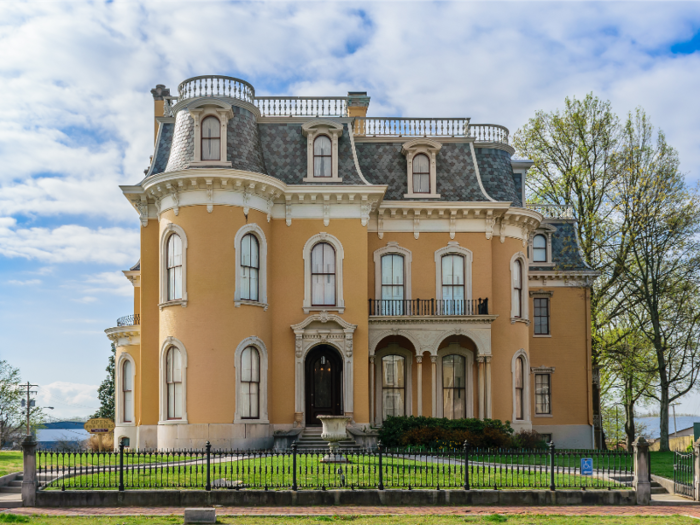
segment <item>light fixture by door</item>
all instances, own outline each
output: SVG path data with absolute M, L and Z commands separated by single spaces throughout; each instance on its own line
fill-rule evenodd
M 326 364 L 326 360 L 325 356 L 322 356 L 321 359 L 321 364 L 322 366 Z

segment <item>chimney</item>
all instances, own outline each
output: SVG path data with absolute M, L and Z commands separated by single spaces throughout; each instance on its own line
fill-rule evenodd
M 368 108 L 370 102 L 370 98 L 367 94 L 367 92 L 348 92 L 347 102 L 348 110 L 348 117 L 366 117 Z
M 154 102 L 154 123 L 155 127 L 154 132 L 154 143 L 157 138 L 158 128 L 158 123 L 155 117 L 160 117 L 164 116 L 164 97 L 170 97 L 170 90 L 163 85 L 158 83 L 155 88 L 151 90 L 153 96 Z

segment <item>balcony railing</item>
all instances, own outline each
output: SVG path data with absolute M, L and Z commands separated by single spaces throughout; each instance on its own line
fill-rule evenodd
M 544 218 L 551 219 L 575 219 L 573 207 L 574 206 L 568 205 L 538 204 L 539 203 L 527 203 L 527 208 L 537 212 L 544 216 Z
M 505 144 L 509 144 L 509 130 L 504 126 L 492 124 L 470 124 L 469 129 L 469 136 L 474 138 L 476 142 L 495 142 Z
M 324 116 L 329 117 L 343 117 L 347 116 L 347 97 L 291 97 L 264 96 L 255 98 L 255 104 L 258 108 L 262 116 L 281 116 L 296 117 L 311 116 L 320 117 Z
M 422 299 L 390 300 L 383 300 L 369 299 L 369 316 L 457 316 L 488 315 L 488 298 L 480 299 L 464 300 Z
M 117 327 L 131 326 L 140 325 L 140 314 L 131 314 L 133 315 L 124 316 L 117 319 Z
M 255 97 L 255 91 L 252 85 L 245 81 L 231 77 L 216 75 L 206 75 L 187 79 L 178 86 L 179 98 L 180 101 L 190 98 L 211 96 L 214 97 L 223 97 L 236 98 L 253 104 Z
M 430 136 L 443 137 L 463 137 L 467 136 L 469 125 L 469 118 L 406 118 L 384 117 L 356 117 L 354 133 L 358 135 L 375 137 L 380 136 L 409 137 L 426 137 Z

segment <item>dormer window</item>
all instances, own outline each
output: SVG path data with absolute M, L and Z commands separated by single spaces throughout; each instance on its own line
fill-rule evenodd
M 325 135 L 319 135 L 314 141 L 314 151 L 313 155 L 314 169 L 313 177 L 332 177 L 332 144 L 330 138 Z
M 202 160 L 213 160 L 217 161 L 221 159 L 221 126 L 217 117 L 209 116 L 202 121 L 201 140 L 201 156 Z
M 529 243 L 528 252 L 529 262 L 538 266 L 544 266 L 549 267 L 554 265 L 552 254 L 552 236 L 556 230 L 554 226 L 547 224 L 543 224 L 533 234 Z
M 418 199 L 437 198 L 441 198 L 437 191 L 437 181 L 436 158 L 442 146 L 440 143 L 434 140 L 425 138 L 419 138 L 407 142 L 402 145 L 402 153 L 406 156 L 407 164 L 407 192 L 403 198 L 414 198 Z
M 430 194 L 430 162 L 426 154 L 419 154 L 414 157 L 412 165 L 413 169 L 413 193 Z
M 533 239 L 533 245 L 532 258 L 533 262 L 547 262 L 547 240 L 545 236 L 541 234 L 536 234 Z
M 330 120 L 318 119 L 307 122 L 302 125 L 302 134 L 307 137 L 307 174 L 302 181 L 309 183 L 342 183 L 338 170 L 338 142 L 343 133 L 343 125 Z

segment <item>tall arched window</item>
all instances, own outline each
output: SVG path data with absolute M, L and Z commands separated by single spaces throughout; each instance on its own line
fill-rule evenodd
M 167 272 L 168 276 L 167 283 L 167 300 L 175 300 L 182 299 L 182 241 L 178 234 L 173 234 L 168 238 L 167 247 Z
M 446 315 L 457 315 L 465 313 L 465 300 L 464 257 L 460 255 L 450 254 L 442 257 L 442 296 L 443 302 L 442 309 L 442 313 Z
M 202 120 L 201 129 L 201 160 L 221 160 L 220 156 L 221 152 L 221 126 L 219 121 L 216 117 L 210 116 Z
M 533 241 L 533 262 L 547 262 L 547 245 L 546 236 L 539 234 L 534 236 Z
M 396 254 L 388 254 L 381 257 L 381 292 L 382 306 L 381 311 L 382 315 L 403 315 L 404 308 L 403 301 L 405 297 L 404 292 L 404 256 Z
M 515 365 L 515 420 L 523 420 L 525 412 L 524 385 L 524 359 L 521 357 L 517 357 Z
M 311 270 L 312 306 L 336 306 L 336 283 L 335 250 L 329 243 L 318 243 L 313 248 L 311 254 Z
M 466 418 L 466 373 L 465 358 L 460 355 L 449 355 L 443 357 L 442 362 L 443 398 L 443 414 L 445 418 L 452 419 Z
M 423 154 L 418 154 L 412 159 L 413 181 L 413 193 L 430 193 L 430 162 L 427 155 Z
M 518 318 L 522 318 L 522 304 L 523 278 L 522 263 L 519 259 L 514 262 L 513 288 L 514 290 L 514 317 Z
M 257 349 L 251 346 L 243 350 L 241 357 L 241 381 L 239 393 L 241 397 L 240 404 L 240 414 L 242 419 L 258 419 L 260 416 L 259 402 L 260 396 L 260 357 Z
M 241 288 L 240 299 L 255 301 L 259 301 L 259 271 L 260 267 L 259 260 L 259 244 L 255 235 L 251 234 L 246 234 L 241 241 Z
M 401 416 L 405 415 L 405 357 L 397 355 L 387 355 L 382 358 L 382 394 L 383 420 L 385 420 L 390 416 Z
M 167 419 L 182 419 L 183 409 L 182 370 L 182 361 L 179 349 L 175 347 L 168 348 L 166 360 Z
M 122 416 L 123 422 L 128 423 L 133 422 L 133 365 L 129 360 L 125 360 L 122 366 L 121 374 L 122 394 Z
M 332 144 L 330 138 L 324 135 L 319 135 L 314 141 L 314 177 L 332 177 L 332 167 L 331 163 L 332 157 Z

